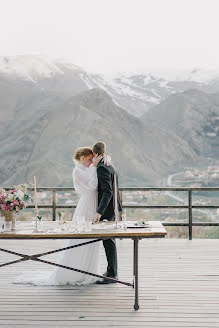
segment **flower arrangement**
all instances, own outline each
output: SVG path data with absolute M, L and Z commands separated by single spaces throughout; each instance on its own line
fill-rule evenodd
M 0 210 L 3 211 L 14 211 L 17 213 L 21 210 L 26 207 L 24 201 L 29 199 L 29 195 L 27 193 L 27 185 L 16 185 L 18 186 L 14 186 L 14 188 L 6 192 L 5 189 L 0 188 Z
M 8 191 L 2 188 L 0 188 L 0 211 L 2 215 L 5 218 L 4 231 L 15 231 L 15 225 L 16 219 L 15 214 L 16 214 L 21 210 L 26 207 L 24 201 L 29 199 L 29 195 L 27 193 L 27 185 L 24 184 L 20 185 L 14 186 L 14 188 Z

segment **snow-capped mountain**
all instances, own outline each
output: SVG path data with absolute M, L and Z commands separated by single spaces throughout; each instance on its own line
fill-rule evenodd
M 108 93 L 112 98 L 114 102 L 131 114 L 137 117 L 141 116 L 150 109 L 160 103 L 171 95 L 176 93 L 183 92 L 190 89 L 200 89 L 206 86 L 203 84 L 195 81 L 185 80 L 187 81 L 168 80 L 157 75 L 152 74 L 148 72 L 142 74 L 132 73 L 119 74 L 109 78 L 108 76 L 93 74 L 88 74 L 85 72 L 79 74 L 88 87 L 89 88 L 97 87 L 102 89 Z
M 116 76 L 106 79 L 109 86 L 112 90 L 116 90 L 116 93 L 121 96 L 116 100 L 120 105 L 132 114 L 136 116 L 140 116 L 166 99 L 171 95 L 184 92 L 193 89 L 199 90 L 208 93 L 217 93 L 219 90 L 219 69 L 194 69 L 190 70 L 172 70 L 166 71 L 162 70 L 158 71 L 154 70 L 142 73 L 133 73 L 119 74 Z
M 218 79 L 219 79 L 219 69 L 206 69 L 196 68 L 191 71 L 187 73 L 186 78 L 187 81 L 194 81 L 206 84 L 211 83 L 213 80 Z
M 83 80 L 87 82 L 88 87 L 97 87 L 102 89 L 108 93 L 112 98 L 115 103 L 123 108 L 128 112 L 133 115 L 139 117 L 151 107 L 157 104 L 159 104 L 162 98 L 162 94 L 167 92 L 160 90 L 157 92 L 158 85 L 163 83 L 163 87 L 166 91 L 166 81 L 160 81 L 149 74 L 145 75 L 138 75 L 134 76 L 130 75 L 119 75 L 114 77 L 110 79 L 102 75 L 92 74 L 87 77 L 83 76 Z M 157 83 L 154 81 L 158 81 L 156 86 L 153 84 Z
M 42 56 L 21 55 L 19 56 L 8 56 L 0 57 L 0 72 L 13 76 L 16 76 L 28 81 L 35 82 L 41 79 L 46 78 L 50 78 L 58 74 L 64 74 L 64 68 L 74 70 L 81 70 L 80 68 L 70 63 L 66 63 L 61 61 L 57 62 Z
M 203 68 L 195 67 L 191 69 L 172 69 L 174 68 L 166 69 L 162 68 L 158 69 L 154 69 L 152 68 L 149 70 L 152 75 L 157 76 L 164 79 L 164 80 L 171 81 L 176 81 L 180 82 L 185 81 L 190 81 L 207 84 L 208 83 L 214 80 L 219 78 L 219 68 Z
M 80 67 L 66 61 L 50 59 L 42 56 L 21 55 L 19 56 L 0 57 L 0 74 L 28 82 L 32 83 L 37 86 L 42 90 L 55 92 L 59 94 L 62 93 L 71 96 L 79 92 L 88 90 L 94 88 L 99 88 L 107 92 L 112 98 L 115 103 L 123 108 L 128 112 L 135 116 L 140 116 L 151 107 L 159 103 L 163 98 L 167 97 L 170 93 L 175 92 L 171 86 L 168 86 L 168 81 L 155 77 L 149 73 L 142 75 L 133 75 L 129 74 L 116 76 L 110 79 L 105 76 L 98 74 L 88 73 Z
M 114 98 L 120 106 L 124 108 L 130 113 L 138 117 L 142 116 L 146 112 L 153 107 L 157 105 L 167 98 L 171 95 L 179 92 L 183 92 L 189 89 L 197 88 L 198 89 L 202 87 L 200 83 L 192 81 L 176 81 L 168 80 L 158 75 L 152 74 L 149 72 L 141 74 L 120 74 L 112 79 L 107 80 L 109 86 L 111 90 L 115 90 Z
M 105 75 L 90 73 L 80 67 L 66 61 L 53 59 L 42 56 L 28 55 L 22 55 L 18 56 L 0 57 L 0 74 L 32 83 L 37 87 L 46 92 L 53 92 L 67 96 L 71 96 L 84 91 L 94 88 L 99 88 L 107 92 L 111 97 L 114 103 L 118 105 L 134 116 L 139 117 L 155 106 L 159 104 L 173 94 L 184 92 L 191 89 L 201 90 L 209 93 L 219 91 L 219 70 L 213 70 L 195 69 L 188 71 L 181 71 L 165 70 L 155 71 L 155 70 L 139 72 L 118 74 L 110 77 Z

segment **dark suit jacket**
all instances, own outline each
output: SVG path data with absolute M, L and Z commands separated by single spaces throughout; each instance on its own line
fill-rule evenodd
M 108 166 L 104 164 L 103 160 L 101 160 L 97 167 L 98 187 L 98 207 L 97 212 L 101 214 L 102 214 L 101 219 L 99 220 L 107 219 L 111 221 L 115 219 L 114 204 L 115 189 L 114 184 L 114 176 L 115 170 L 112 166 Z M 118 183 L 118 177 L 116 173 L 117 181 L 117 191 L 118 207 L 118 211 L 122 211 L 122 209 L 120 201 Z

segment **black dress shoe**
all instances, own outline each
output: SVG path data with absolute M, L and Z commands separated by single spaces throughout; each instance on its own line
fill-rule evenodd
M 96 282 L 96 284 L 102 284 L 100 285 L 105 284 L 117 283 L 117 281 L 115 281 L 106 279 L 105 277 L 104 279 Z M 116 277 L 110 277 L 108 278 L 116 279 L 117 280 L 118 278 L 118 276 L 114 276 Z

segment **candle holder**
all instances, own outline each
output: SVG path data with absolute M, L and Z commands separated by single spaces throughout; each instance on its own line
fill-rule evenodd
M 120 228 L 119 227 L 119 222 L 118 224 L 119 220 L 119 213 L 117 212 L 115 213 L 115 217 L 116 229 Z
M 40 217 L 36 212 L 35 216 L 36 214 L 35 221 L 35 227 L 33 231 L 33 233 L 39 233 L 40 231 L 38 228 L 38 219 L 39 217 L 42 218 L 41 215 Z
M 34 195 L 35 211 L 35 216 L 36 214 L 35 223 L 35 229 L 33 231 L 34 233 L 38 233 L 40 232 L 38 228 L 38 220 L 39 216 L 38 215 L 37 200 L 37 195 L 36 182 L 36 178 L 34 175 Z

